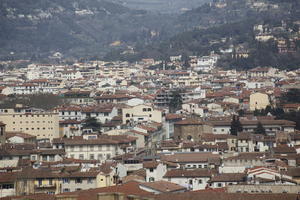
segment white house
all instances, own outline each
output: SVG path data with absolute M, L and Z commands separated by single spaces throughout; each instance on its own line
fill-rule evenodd
M 184 170 L 186 169 L 172 169 L 167 172 L 164 176 L 164 180 L 174 183 L 178 184 L 185 187 L 189 190 L 199 190 L 204 189 L 208 186 L 208 182 L 212 176 L 212 172 L 210 170 L 204 169 Z

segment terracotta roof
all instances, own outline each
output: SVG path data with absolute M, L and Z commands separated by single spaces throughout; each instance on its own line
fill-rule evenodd
M 157 191 L 165 193 L 171 192 L 182 191 L 182 190 L 185 191 L 186 189 L 186 188 L 177 184 L 165 181 L 157 181 L 153 182 L 141 183 L 140 185 L 145 187 L 150 188 Z
M 30 200 L 55 200 L 55 196 L 53 195 L 48 194 L 44 193 L 39 193 L 35 194 L 20 196 L 12 196 L 0 198 L 2 200 L 25 200 L 23 199 Z
M 156 195 L 156 200 L 209 200 L 242 200 L 254 200 L 252 199 L 259 200 L 283 200 L 281 199 L 290 200 L 295 200 L 300 197 L 300 195 L 294 194 L 255 194 L 235 193 L 216 192 L 214 191 L 199 191 L 194 192 L 189 192 L 172 194 L 172 193 Z
M 143 162 L 143 168 L 156 168 L 159 164 L 159 162 L 155 161 L 146 161 L 148 162 Z
M 273 150 L 275 154 L 288 154 L 286 153 L 296 154 L 296 149 L 293 147 L 283 146 L 279 146 L 277 147 L 273 147 L 272 150 Z
M 256 152 L 249 152 L 245 153 L 239 153 L 238 155 L 226 158 L 223 160 L 246 160 L 253 159 L 257 160 L 257 159 L 261 160 L 265 158 L 267 155 L 266 153 Z
M 165 119 L 166 117 L 166 120 L 180 119 L 184 116 L 177 114 L 171 113 L 167 113 L 169 114 L 166 114 Z
M 162 161 L 167 161 L 175 163 L 190 163 L 203 162 L 207 162 L 211 163 L 220 164 L 220 156 L 217 154 L 213 154 L 209 152 L 194 152 L 192 153 L 177 153 L 169 155 L 162 155 L 161 158 Z
M 16 136 L 26 139 L 31 138 L 35 138 L 37 137 L 26 133 L 20 132 L 6 132 L 6 138 L 10 138 Z
M 98 193 L 123 193 L 127 195 L 134 195 L 146 197 L 152 196 L 153 194 L 144 190 L 140 189 L 139 186 L 140 183 L 135 181 L 132 181 L 119 185 L 107 187 L 98 188 L 94 189 L 84 190 L 74 192 L 64 193 L 60 194 L 62 195 L 69 196 L 76 195 L 78 196 L 77 200 L 98 200 Z
M 186 120 L 182 120 L 175 123 L 175 125 L 203 125 L 203 122 L 193 119 L 184 119 Z
M 219 174 L 212 177 L 209 182 L 243 182 L 245 181 L 246 175 L 243 173 L 222 173 L 224 174 Z

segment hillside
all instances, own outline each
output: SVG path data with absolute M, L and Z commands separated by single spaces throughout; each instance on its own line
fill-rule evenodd
M 291 69 L 300 67 L 300 34 L 299 30 L 300 14 L 300 3 L 296 1 L 262 0 L 258 1 L 246 0 L 221 0 L 210 4 L 206 4 L 198 8 L 187 12 L 178 17 L 174 22 L 173 26 L 181 30 L 187 30 L 176 35 L 165 41 L 138 48 L 136 55 L 120 56 L 124 59 L 138 59 L 144 57 L 154 57 L 166 59 L 172 55 L 207 55 L 212 51 L 219 53 L 223 50 L 231 49 L 232 53 L 223 56 L 218 65 L 224 68 L 248 69 L 258 66 L 271 66 L 286 69 Z M 112 53 L 107 56 L 108 59 Z
M 28 57 L 32 56 L 37 59 L 47 56 L 56 51 L 62 52 L 66 56 L 72 56 L 76 57 L 81 56 L 102 54 L 106 52 L 111 43 L 120 40 L 124 45 L 134 43 L 137 41 L 145 43 L 149 40 L 154 39 L 159 36 L 150 33 L 163 28 L 169 17 L 158 14 L 153 15 L 145 11 L 138 11 L 129 9 L 121 5 L 102 0 L 67 0 L 63 1 L 57 0 L 29 0 L 25 1 L 13 0 L 2 0 L 0 6 L 0 43 L 1 47 L 0 52 L 0 59 L 8 59 L 14 57 Z
M 211 2 L 211 0 L 114 0 L 115 2 L 125 6 L 126 7 L 139 10 L 141 9 L 153 12 L 166 13 L 182 13 L 188 10 L 190 10 L 200 6 L 205 3 Z

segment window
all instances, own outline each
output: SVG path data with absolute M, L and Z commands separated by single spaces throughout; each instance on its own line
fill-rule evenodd
M 95 159 L 94 154 L 90 154 L 90 160 L 94 160 Z
M 145 108 L 143 108 L 143 112 L 146 112 L 148 110 Z
M 155 180 L 155 178 L 154 177 L 150 177 L 149 180 L 149 182 L 154 182 Z
M 155 170 L 152 168 L 150 168 L 149 171 L 152 172 Z
M 83 190 L 80 188 L 76 188 L 76 192 L 77 191 Z
M 69 183 L 69 179 L 65 178 L 63 178 L 63 183 Z
M 218 187 L 222 187 L 222 183 L 218 183 L 218 185 L 217 183 Z
M 80 154 L 79 157 L 80 160 L 83 160 L 84 159 L 84 155 L 82 154 Z
M 91 184 L 92 182 L 93 184 L 93 178 L 88 178 L 87 183 Z
M 76 178 L 75 181 L 75 183 L 82 183 L 82 179 L 80 178 Z
M 189 180 L 189 184 L 192 185 L 193 184 L 193 180 Z
M 130 114 L 128 113 L 127 112 L 126 117 L 130 117 Z
M 70 192 L 70 189 L 69 188 L 65 188 L 64 187 L 63 192 Z
M 49 185 L 53 185 L 53 179 L 49 179 Z
M 98 154 L 98 160 L 102 160 L 103 159 L 103 155 L 102 154 Z
M 94 151 L 94 146 L 92 146 L 94 145 L 90 146 L 90 150 L 93 151 Z
M 42 179 L 38 179 L 38 184 L 39 186 L 42 185 Z
M 148 107 L 148 111 L 151 111 L 153 109 L 149 108 Z
M 52 162 L 53 162 L 55 158 L 54 155 L 50 155 L 49 157 L 49 161 Z
M 199 179 L 198 182 L 198 184 L 202 184 L 202 179 Z
M 110 159 L 112 157 L 110 156 L 112 155 L 108 154 L 106 155 L 107 159 Z

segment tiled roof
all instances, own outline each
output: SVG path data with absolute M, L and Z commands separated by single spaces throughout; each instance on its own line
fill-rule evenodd
M 25 200 L 23 199 L 30 200 L 55 200 L 55 196 L 53 195 L 48 194 L 44 193 L 39 193 L 35 194 L 20 196 L 12 196 L 0 198 L 0 200 Z
M 182 120 L 175 123 L 175 125 L 203 125 L 203 122 L 193 119 L 184 119 L 186 120 Z
M 159 164 L 159 162 L 155 161 L 146 161 L 148 162 L 143 162 L 143 168 L 156 168 Z
M 173 194 L 167 193 L 169 194 L 163 194 L 157 195 L 155 199 L 158 200 L 209 200 L 254 200 L 252 199 L 259 200 L 283 200 L 281 199 L 290 200 L 296 200 L 298 195 L 298 200 L 300 197 L 300 195 L 294 194 L 255 194 L 235 193 L 230 193 L 209 191 L 209 192 L 203 191 L 205 192 L 190 192 Z
M 195 152 L 191 153 L 177 153 L 169 155 L 163 155 L 161 156 L 161 160 L 176 163 L 191 163 L 202 162 L 206 162 L 218 164 L 220 163 L 220 156 L 216 154 L 213 154 L 209 152 Z
M 243 173 L 222 173 L 224 174 L 219 174 L 212 177 L 209 182 L 244 182 L 245 180 L 246 175 Z
M 146 197 L 152 196 L 153 194 L 144 190 L 140 189 L 139 186 L 140 183 L 135 181 L 132 181 L 119 185 L 107 187 L 98 188 L 94 189 L 84 190 L 74 192 L 64 193 L 61 195 L 69 196 L 76 195 L 78 196 L 77 200 L 98 200 L 98 193 L 123 193 L 127 195 L 134 195 Z
M 179 191 L 186 190 L 186 188 L 177 184 L 165 181 L 157 181 L 153 182 L 141 183 L 140 185 L 145 187 L 150 188 L 157 191 L 165 193 L 170 192 L 174 192 Z

